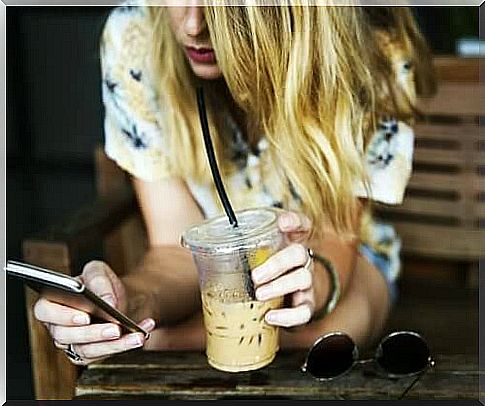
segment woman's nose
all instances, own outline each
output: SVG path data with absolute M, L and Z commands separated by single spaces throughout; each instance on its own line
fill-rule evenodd
M 184 23 L 184 28 L 185 32 L 188 36 L 195 37 L 201 35 L 206 29 L 206 23 L 204 13 L 204 6 L 189 6 L 187 11 L 186 16 Z

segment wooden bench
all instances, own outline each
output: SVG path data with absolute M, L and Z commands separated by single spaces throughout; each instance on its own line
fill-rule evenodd
M 412 175 L 403 204 L 399 206 L 378 206 L 375 213 L 394 224 L 403 242 L 403 253 L 408 256 L 416 256 L 468 262 L 470 266 L 470 278 L 476 286 L 478 282 L 478 259 L 483 256 L 485 244 L 485 234 L 483 227 L 485 220 L 485 139 L 479 125 L 485 114 L 485 87 L 479 83 L 479 59 L 435 58 L 439 82 L 437 95 L 430 100 L 420 100 L 419 107 L 424 115 L 415 126 L 415 149 Z
M 438 256 L 445 258 L 459 257 L 474 261 L 478 256 L 482 234 L 472 219 L 483 218 L 483 203 L 474 198 L 478 190 L 484 191 L 483 180 L 473 170 L 472 162 L 482 162 L 483 156 L 474 152 L 471 146 L 478 136 L 477 116 L 482 113 L 475 109 L 469 113 L 477 100 L 477 93 L 467 81 L 456 85 L 445 86 L 437 98 L 450 98 L 450 93 L 456 97 L 466 97 L 473 101 L 451 111 L 445 110 L 445 117 L 451 113 L 460 115 L 460 120 L 438 124 L 419 123 L 417 133 L 418 145 L 417 154 L 418 160 L 438 161 L 439 165 L 447 159 L 458 161 L 459 172 L 433 174 L 419 167 L 411 182 L 411 188 L 403 209 L 382 209 L 382 215 L 394 216 L 395 223 L 403 238 L 403 249 L 409 253 Z M 23 257 L 27 262 L 47 267 L 72 275 L 78 274 L 85 261 L 92 259 L 93 253 L 102 251 L 104 259 L 121 275 L 135 265 L 145 249 L 145 234 L 134 196 L 124 173 L 98 149 L 96 153 L 98 199 L 91 204 L 76 211 L 70 218 L 46 231 L 25 239 L 23 246 Z M 43 325 L 34 320 L 31 308 L 37 297 L 28 289 L 27 302 L 35 394 L 37 399 L 73 399 L 80 370 L 69 363 L 64 354 L 55 348 Z M 425 148 L 420 146 L 419 140 L 436 138 L 434 134 L 441 134 L 439 140 L 447 140 L 457 147 L 454 151 L 463 151 L 464 156 L 450 153 L 445 149 L 430 147 L 437 144 L 430 144 Z M 443 112 L 441 101 L 432 101 L 424 107 L 430 121 L 434 116 L 434 112 Z M 452 218 L 459 218 L 456 223 L 437 224 L 424 221 L 429 216 L 439 218 L 449 216 L 452 209 Z M 443 198 L 448 194 L 440 194 L 444 189 L 454 191 L 456 199 Z M 469 141 L 456 141 L 454 137 L 461 134 Z M 479 188 L 475 187 L 475 181 L 479 181 Z M 422 190 L 415 195 L 414 190 Z

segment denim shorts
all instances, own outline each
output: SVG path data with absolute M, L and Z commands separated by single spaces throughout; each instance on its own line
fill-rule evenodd
M 400 272 L 401 264 L 400 257 L 401 241 L 395 232 L 394 228 L 387 224 L 373 223 L 373 236 L 375 236 L 375 243 L 380 244 L 385 244 L 386 247 L 385 254 L 380 252 L 373 248 L 371 244 L 362 242 L 359 246 L 359 252 L 373 264 L 381 273 L 387 283 L 390 299 L 393 304 L 396 300 L 398 295 L 398 291 L 396 282 Z

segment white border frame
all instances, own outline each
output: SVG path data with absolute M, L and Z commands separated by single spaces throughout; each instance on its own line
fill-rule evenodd
M 3 187 L 0 187 L 0 200 L 3 205 L 3 209 L 0 215 L 0 226 L 4 238 L 0 245 L 0 262 L 2 269 L 6 263 L 6 83 L 6 12 L 7 6 L 47 6 L 51 5 L 62 6 L 117 6 L 121 1 L 111 0 L 105 0 L 101 2 L 96 0 L 73 0 L 67 3 L 63 0 L 53 0 L 47 1 L 37 0 L 0 0 L 0 29 L 2 33 L 2 38 L 0 51 L 2 56 L 2 62 L 0 66 L 0 77 L 4 78 L 0 82 L 0 92 L 3 96 L 1 100 L 2 106 L 0 106 L 2 139 L 0 146 L 0 164 L 3 169 L 2 173 Z M 0 321 L 1 325 L 0 332 L 0 406 L 6 402 L 6 318 L 6 278 L 4 272 L 0 272 Z M 382 0 L 363 0 L 358 4 L 367 6 L 382 5 L 433 6 L 468 6 L 477 7 L 482 5 L 485 0 L 413 0 L 409 1 L 399 0 L 390 1 Z M 197 0 L 196 5 L 212 4 L 217 5 L 237 5 L 244 4 L 267 5 L 278 5 L 281 0 Z M 286 0 L 296 4 L 326 5 L 330 3 L 334 5 L 349 5 L 349 0 Z M 153 5 L 175 5 L 179 0 L 147 0 Z M 479 389 L 485 388 L 485 376 L 480 375 Z M 485 286 L 485 276 L 480 278 L 480 287 Z M 485 39 L 481 27 L 482 23 L 480 20 L 480 39 Z M 482 356 L 482 348 L 480 344 L 480 360 L 485 359 L 485 355 Z M 484 399 L 480 397 L 479 402 L 485 405 Z M 481 308 L 485 302 L 481 302 L 481 295 L 479 291 Z M 480 370 L 484 367 L 480 361 Z
M 2 131 L 3 135 L 0 150 L 0 164 L 2 168 L 2 175 L 3 185 L 0 189 L 0 200 L 3 204 L 3 209 L 0 215 L 0 227 L 3 232 L 4 238 L 1 242 L 0 255 L 0 264 L 4 265 L 6 262 L 6 171 L 6 9 L 6 5 L 0 1 L 0 28 L 2 32 L 1 51 L 2 57 L 2 61 L 0 69 L 0 77 L 4 80 L 0 80 L 0 91 L 2 95 L 2 105 L 0 108 Z M 3 406 L 6 400 L 6 307 L 6 277 L 4 272 L 0 272 L 0 321 L 2 327 L 0 331 L 0 401 Z

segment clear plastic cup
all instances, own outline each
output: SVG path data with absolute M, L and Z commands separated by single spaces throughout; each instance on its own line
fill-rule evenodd
M 225 216 L 220 216 L 193 226 L 183 233 L 181 242 L 183 246 L 190 248 L 198 270 L 207 340 L 206 351 L 209 364 L 217 369 L 230 372 L 237 372 L 258 369 L 272 362 L 279 348 L 279 332 L 277 327 L 267 324 L 263 318 L 268 310 L 282 307 L 283 297 L 263 302 L 255 300 L 250 271 L 258 266 L 284 246 L 284 237 L 277 227 L 278 210 L 270 208 L 261 209 L 249 209 L 237 212 L 238 228 L 233 227 Z

